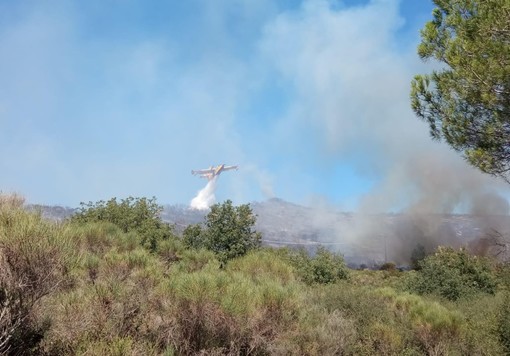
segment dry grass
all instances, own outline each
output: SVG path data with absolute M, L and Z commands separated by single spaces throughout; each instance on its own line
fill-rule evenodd
M 23 207 L 25 203 L 25 199 L 22 195 L 15 193 L 2 193 L 0 190 L 0 209 L 19 209 Z
M 24 347 L 32 347 L 42 337 L 39 322 L 33 318 L 33 310 L 41 299 L 69 285 L 68 274 L 77 258 L 70 233 L 66 226 L 53 224 L 43 220 L 40 215 L 27 213 L 22 208 L 22 199 L 12 196 L 3 200 L 0 209 L 0 336 L 0 351 L 19 352 Z

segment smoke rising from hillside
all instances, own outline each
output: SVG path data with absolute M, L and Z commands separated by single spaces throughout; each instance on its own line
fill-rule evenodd
M 509 207 L 504 195 L 508 193 L 508 185 L 474 169 L 444 143 L 435 142 L 430 139 L 427 125 L 417 119 L 410 109 L 409 96 L 410 82 L 414 74 L 431 71 L 430 67 L 420 63 L 416 54 L 417 41 L 408 47 L 396 42 L 396 34 L 404 22 L 399 16 L 399 0 L 374 0 L 363 6 L 335 9 L 326 1 L 306 1 L 299 12 L 284 14 L 267 26 L 265 40 L 260 45 L 283 78 L 293 84 L 298 97 L 288 115 L 279 123 L 289 132 L 295 127 L 310 127 L 310 135 L 322 145 L 323 157 L 331 157 L 331 165 L 340 160 L 354 163 L 359 174 L 374 180 L 373 186 L 360 201 L 356 216 L 348 226 L 342 224 L 321 238 L 356 244 L 360 251 L 377 250 L 379 257 L 385 249 L 389 259 L 403 259 L 418 243 L 431 248 L 438 244 L 458 244 L 455 231 L 445 231 L 439 214 L 463 213 L 508 215 Z M 376 219 L 378 213 L 401 212 L 404 217 L 391 226 L 386 226 Z M 326 223 L 335 226 L 335 217 L 319 212 L 313 220 L 317 227 Z
M 190 205 L 191 208 L 199 210 L 206 210 L 215 203 L 215 193 L 217 180 L 218 176 L 216 176 L 207 182 L 206 186 L 197 193 L 196 197 L 193 198 Z

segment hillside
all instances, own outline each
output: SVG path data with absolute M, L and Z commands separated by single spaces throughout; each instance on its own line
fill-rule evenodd
M 11 199 L 12 203 L 0 204 L 0 354 L 15 355 L 362 355 L 506 355 L 510 349 L 509 268 L 492 260 L 471 255 L 468 251 L 442 247 L 422 259 L 419 270 L 403 271 L 388 263 L 375 270 L 347 268 L 343 258 L 322 248 L 312 255 L 289 249 L 254 248 L 239 255 L 226 255 L 233 245 L 237 251 L 242 236 L 228 244 L 209 243 L 221 239 L 223 220 L 209 221 L 210 234 L 202 235 L 204 244 L 195 246 L 173 235 L 154 210 L 147 208 L 141 220 L 130 218 L 141 212 L 135 204 L 118 210 L 112 203 L 108 214 L 94 209 L 63 224 L 26 211 L 21 202 Z M 313 210 L 273 200 L 265 210 L 275 225 L 294 213 L 294 219 L 309 219 Z M 386 215 L 373 220 L 398 226 L 405 217 Z M 444 223 L 477 221 L 454 216 L 439 219 Z M 362 220 L 361 216 L 340 214 L 351 226 Z M 45 209 L 46 217 L 51 213 L 68 214 L 70 209 Z M 184 209 L 175 207 L 182 217 L 200 217 Z
M 388 214 L 368 215 L 340 212 L 331 209 L 306 207 L 275 198 L 260 202 L 254 202 L 250 204 L 257 217 L 256 229 L 262 233 L 264 245 L 276 246 L 303 247 L 313 251 L 318 245 L 324 245 L 329 249 L 342 254 L 351 265 L 364 264 L 377 264 L 390 260 L 400 264 L 407 264 L 414 248 L 421 243 L 429 252 L 439 245 L 447 245 L 457 247 L 472 244 L 477 240 L 488 236 L 496 231 L 505 235 L 510 234 L 510 216 L 445 215 L 441 214 L 418 215 L 414 214 Z M 177 232 L 182 232 L 186 226 L 203 222 L 206 212 L 192 209 L 184 205 L 165 205 L 162 215 L 163 220 L 175 226 Z M 43 217 L 55 220 L 61 220 L 73 214 L 75 209 L 55 206 L 31 205 L 30 210 L 41 210 Z

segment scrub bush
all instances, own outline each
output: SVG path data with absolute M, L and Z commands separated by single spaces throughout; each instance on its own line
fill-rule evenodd
M 71 232 L 66 225 L 59 225 L 43 220 L 39 214 L 29 213 L 23 210 L 17 199 L 2 199 L 0 206 L 0 354 L 8 352 L 15 354 L 22 354 L 35 347 L 44 334 L 48 326 L 45 320 L 37 320 L 34 316 L 34 309 L 41 299 L 66 287 L 71 283 L 69 271 L 77 262 L 77 247 L 74 243 Z
M 314 256 L 310 256 L 304 249 L 296 250 L 283 249 L 278 253 L 295 268 L 301 280 L 310 285 L 313 284 L 325 284 L 334 283 L 340 280 L 348 279 L 349 275 L 349 271 L 342 256 L 331 252 L 322 246 L 319 247 Z
M 494 294 L 496 290 L 496 280 L 488 260 L 482 257 L 470 255 L 465 249 L 456 250 L 448 247 L 439 247 L 433 255 L 428 256 L 420 263 L 421 269 L 410 276 L 413 276 L 408 281 L 408 289 L 419 294 L 435 294 L 450 300 L 473 296 L 476 293 L 483 293 Z

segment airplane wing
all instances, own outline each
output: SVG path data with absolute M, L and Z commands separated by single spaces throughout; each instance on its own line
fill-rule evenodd
M 205 169 L 203 170 L 192 170 L 192 174 L 194 175 L 201 174 L 210 174 L 214 172 L 214 170 L 212 169 Z
M 225 170 L 231 170 L 236 169 L 237 171 L 238 167 L 237 165 L 235 166 L 226 166 L 222 169 Z

